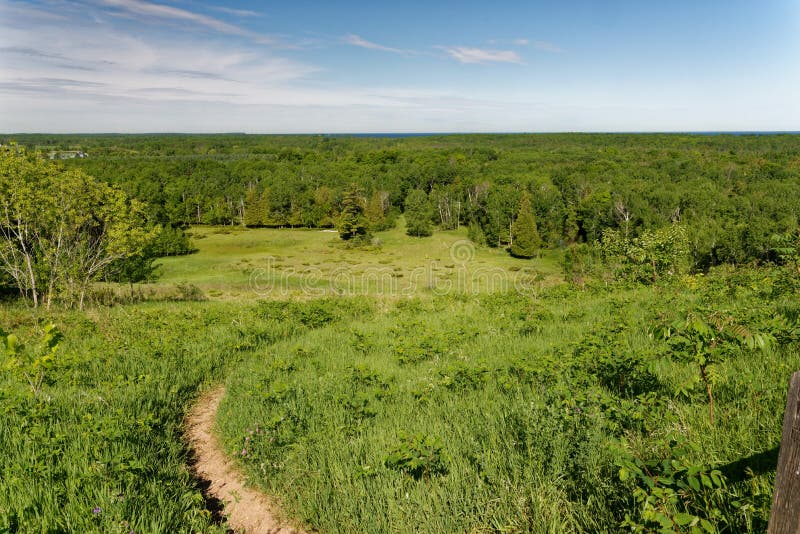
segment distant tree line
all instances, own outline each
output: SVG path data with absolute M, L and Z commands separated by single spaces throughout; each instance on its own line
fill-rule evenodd
M 773 236 L 796 231 L 800 209 L 800 136 L 558 134 L 554 135 L 458 135 L 393 139 L 316 136 L 256 136 L 246 135 L 182 136 L 17 136 L 26 145 L 82 147 L 91 157 L 63 163 L 66 168 L 77 167 L 147 203 L 149 219 L 165 229 L 163 253 L 186 253 L 189 243 L 180 239 L 181 229 L 193 224 L 328 228 L 353 218 L 354 201 L 361 207 L 355 221 L 375 231 L 393 225 L 397 215 L 404 213 L 409 234 L 425 236 L 437 229 L 467 227 L 472 240 L 490 247 L 507 247 L 514 256 L 531 257 L 542 247 L 561 248 L 601 243 L 605 234 L 632 246 L 634 241 L 676 224 L 684 228 L 687 254 L 694 269 L 703 269 L 716 264 L 769 260 L 774 254 Z

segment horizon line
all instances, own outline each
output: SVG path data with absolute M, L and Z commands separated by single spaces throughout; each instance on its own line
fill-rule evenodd
M 555 135 L 562 134 L 585 135 L 656 135 L 660 134 L 673 135 L 679 134 L 700 135 L 777 135 L 786 134 L 793 135 L 800 134 L 800 130 L 618 130 L 554 130 L 550 131 L 417 131 L 331 132 L 235 132 L 215 131 L 201 132 L 179 131 L 125 132 L 108 131 L 104 132 L 53 132 L 41 131 L 0 133 L 0 136 L 6 137 L 32 135 L 115 136 L 127 135 L 131 136 L 158 135 L 217 135 L 272 136 L 431 136 L 480 135 Z

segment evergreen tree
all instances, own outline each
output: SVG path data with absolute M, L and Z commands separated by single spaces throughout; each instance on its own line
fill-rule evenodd
M 410 192 L 406 198 L 405 203 L 406 233 L 411 236 L 419 237 L 432 235 L 432 225 L 431 223 L 432 211 L 428 197 L 424 191 L 418 189 Z
M 517 217 L 512 226 L 511 232 L 512 236 L 512 244 L 509 250 L 513 256 L 523 258 L 531 258 L 536 256 L 541 245 L 541 240 L 537 228 L 532 208 L 531 197 L 526 190 L 522 195 L 518 212 Z
M 359 188 L 353 184 L 345 193 L 342 202 L 342 208 L 338 223 L 338 229 L 340 238 L 344 240 L 350 240 L 356 238 L 363 238 L 369 235 L 368 228 L 368 224 L 364 214 L 365 206 L 364 200 L 361 192 Z

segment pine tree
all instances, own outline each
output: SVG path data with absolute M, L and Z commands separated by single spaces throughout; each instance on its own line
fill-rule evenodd
M 512 226 L 511 231 L 513 241 L 510 250 L 512 256 L 523 258 L 531 258 L 536 256 L 541 245 L 541 240 L 537 228 L 533 212 L 530 194 L 526 190 L 522 195 L 518 212 L 517 217 Z
M 338 223 L 338 229 L 340 238 L 344 240 L 350 240 L 356 238 L 363 238 L 369 235 L 368 228 L 368 224 L 364 213 L 365 203 L 361 192 L 356 185 L 352 185 L 345 193 L 342 202 L 342 209 Z
M 432 226 L 431 222 L 432 212 L 431 206 L 427 195 L 421 190 L 413 190 L 407 196 L 405 202 L 406 233 L 411 236 L 421 237 L 432 235 Z

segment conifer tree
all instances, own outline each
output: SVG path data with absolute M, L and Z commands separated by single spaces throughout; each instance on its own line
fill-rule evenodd
M 351 184 L 351 187 L 346 191 L 342 200 L 342 208 L 338 223 L 338 228 L 340 239 L 347 240 L 369 236 L 368 224 L 364 214 L 365 204 L 361 190 L 356 186 Z
M 531 197 L 526 190 L 521 196 L 519 211 L 511 229 L 512 239 L 512 243 L 510 250 L 512 256 L 523 258 L 531 258 L 536 256 L 541 245 L 541 240 L 537 228 L 535 219 L 533 213 Z

